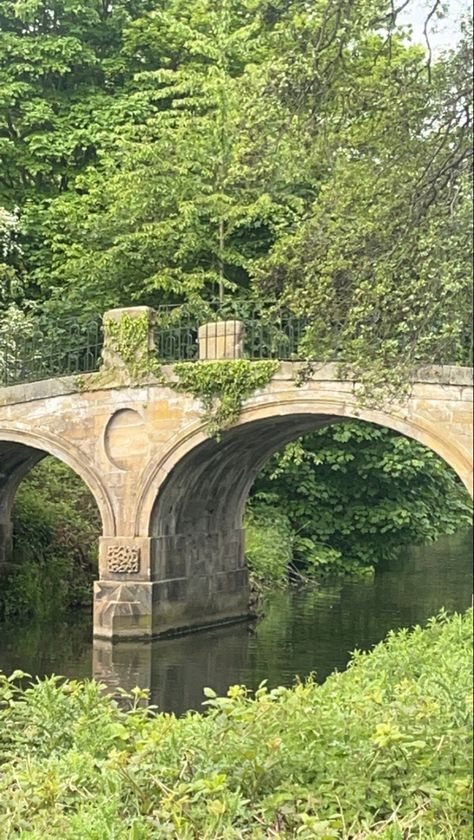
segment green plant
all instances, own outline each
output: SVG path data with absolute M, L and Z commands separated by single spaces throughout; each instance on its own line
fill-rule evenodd
M 124 370 L 128 380 L 127 384 L 140 385 L 151 377 L 160 382 L 164 382 L 159 361 L 149 347 L 149 339 L 150 325 L 147 315 L 134 316 L 124 313 L 118 321 L 109 318 L 104 320 L 104 335 L 105 343 L 109 356 L 106 366 L 94 373 L 80 375 L 75 377 L 76 388 L 81 391 L 114 386 L 123 379 Z
M 0 589 L 0 616 L 30 616 L 51 617 L 69 608 L 92 602 L 92 581 L 97 577 L 97 543 L 100 532 L 100 519 L 94 500 L 81 480 L 65 465 L 51 458 L 46 458 L 31 471 L 18 490 L 14 513 L 14 564 L 3 579 Z
M 304 574 L 357 573 L 374 568 L 383 558 L 393 557 L 401 545 L 420 544 L 469 526 L 471 522 L 471 503 L 467 492 L 451 468 L 431 450 L 418 443 L 388 429 L 361 421 L 345 421 L 317 431 L 289 445 L 271 458 L 257 477 L 252 489 L 252 502 L 266 505 L 270 511 L 284 511 L 293 531 L 294 559 Z
M 210 436 L 219 436 L 221 432 L 235 423 L 240 414 L 243 402 L 256 390 L 267 385 L 281 364 L 277 361 L 228 360 L 230 361 L 206 361 L 178 363 L 172 368 L 178 380 L 173 385 L 177 390 L 191 393 L 203 403 L 203 420 Z
M 463 616 L 442 614 L 422 628 L 392 633 L 370 653 L 355 652 L 348 671 L 330 676 L 321 687 L 309 680 L 290 689 L 260 687 L 253 696 L 241 685 L 231 686 L 224 698 L 206 688 L 207 714 L 188 713 L 183 719 L 138 707 L 143 694 L 137 689 L 128 699 L 131 711 L 124 711 L 94 682 L 62 681 L 56 676 L 26 687 L 23 673 L 0 677 L 0 808 L 3 840 L 48 838 L 138 840 L 261 840 L 274 836 L 284 840 L 353 840 L 372 837 L 387 840 L 470 840 L 472 828 L 471 794 L 472 790 L 472 610 Z
M 288 571 L 293 559 L 295 536 L 288 519 L 282 511 L 260 504 L 249 506 L 246 513 L 245 526 L 245 553 L 248 566 L 253 577 L 267 585 L 286 582 L 288 578 Z
M 139 384 L 150 375 L 158 376 L 160 372 L 160 366 L 158 360 L 149 348 L 149 336 L 150 328 L 149 319 L 146 314 L 135 316 L 123 313 L 118 321 L 111 319 L 105 319 L 104 324 L 105 341 L 108 351 L 120 358 L 133 384 Z

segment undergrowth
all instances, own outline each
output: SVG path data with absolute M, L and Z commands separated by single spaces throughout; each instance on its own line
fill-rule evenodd
M 269 691 L 263 683 L 253 698 L 243 686 L 232 686 L 223 698 L 206 689 L 208 714 L 188 713 L 183 719 L 139 708 L 140 692 L 136 692 L 126 713 L 93 682 L 62 682 L 55 676 L 24 689 L 17 686 L 18 674 L 0 678 L 0 812 L 2 816 L 2 840 L 57 838 L 68 840 L 145 840 L 164 837 L 173 840 L 263 840 L 267 838 L 363 840 L 370 837 L 393 840 L 467 840 L 471 837 L 472 615 L 440 616 L 423 629 L 393 633 L 370 654 L 356 653 L 347 672 L 331 676 L 321 687 L 311 681 Z

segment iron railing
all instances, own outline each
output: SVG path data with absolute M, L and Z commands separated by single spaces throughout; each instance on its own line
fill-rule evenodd
M 200 355 L 209 358 L 218 358 L 224 345 L 226 349 L 226 358 L 245 358 L 250 360 L 271 359 L 296 361 L 308 359 L 315 342 L 314 330 L 318 327 L 308 319 L 282 308 L 257 306 L 249 301 L 236 301 L 223 304 L 217 302 L 160 306 L 156 311 L 154 334 L 157 357 L 161 363 L 198 360 L 199 356 L 199 327 L 223 321 L 222 328 L 217 329 L 210 326 L 203 337 L 206 352 Z M 0 386 L 96 371 L 100 367 L 103 339 L 101 318 L 94 317 L 84 323 L 78 319 L 59 322 L 24 319 L 15 324 L 10 321 L 0 322 Z M 327 361 L 341 360 L 341 348 L 345 346 L 344 325 L 335 323 L 332 327 L 328 346 L 324 346 L 322 336 L 318 335 L 318 357 Z M 459 348 L 444 346 L 428 361 L 433 364 L 446 362 L 448 358 L 454 359 L 451 364 L 468 363 L 459 361 Z M 417 364 L 426 363 L 423 358 L 418 358 Z M 242 335 L 241 322 L 245 327 Z
M 266 359 L 295 360 L 305 358 L 301 348 L 307 326 L 307 320 L 281 309 L 268 310 L 243 302 L 224 305 L 213 303 L 200 303 L 194 306 L 188 305 L 164 306 L 158 308 L 154 334 L 157 357 L 163 363 L 198 360 L 199 356 L 198 331 L 201 325 L 220 321 L 224 322 L 225 339 L 236 339 L 226 342 L 227 347 L 235 347 L 235 357 L 241 357 L 241 347 L 238 340 L 241 335 L 240 322 L 244 323 L 243 357 L 251 360 Z M 0 321 L 0 386 L 3 386 L 95 371 L 99 368 L 103 341 L 101 318 L 95 317 L 84 323 L 76 319 L 59 322 L 26 320 L 18 324 Z M 218 357 L 217 337 L 211 329 L 206 343 L 211 356 Z M 217 341 L 212 354 L 211 341 Z
M 218 356 L 218 345 L 223 339 L 228 348 L 234 347 L 234 357 L 240 357 L 241 349 L 239 341 L 241 334 L 240 322 L 244 324 L 243 345 L 243 357 L 252 360 L 266 359 L 297 360 L 305 358 L 303 347 L 304 339 L 308 325 L 307 319 L 283 309 L 266 309 L 239 302 L 232 304 L 201 304 L 193 308 L 186 306 L 167 306 L 158 308 L 155 330 L 155 342 L 158 359 L 162 362 L 193 361 L 199 357 L 198 334 L 200 325 L 224 322 L 221 335 L 209 328 L 204 337 L 208 353 L 212 357 Z M 214 353 L 212 346 L 215 342 Z
M 83 324 L 77 320 L 67 320 L 56 323 L 26 320 L 17 326 L 8 322 L 0 323 L 0 385 L 3 386 L 95 371 L 99 364 L 102 345 L 102 331 L 100 318 L 94 318 Z

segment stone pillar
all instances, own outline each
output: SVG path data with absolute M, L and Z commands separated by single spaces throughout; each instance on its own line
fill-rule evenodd
M 99 580 L 94 583 L 94 636 L 101 639 L 134 638 L 149 638 L 152 634 L 152 598 L 151 539 L 121 535 L 99 539 Z M 103 317 L 104 330 L 103 363 L 102 371 L 111 371 L 114 377 L 126 384 L 138 384 L 151 373 L 155 350 L 154 337 L 155 311 L 148 306 L 107 310 Z M 149 443 L 143 418 L 136 409 L 127 407 L 116 411 L 109 421 L 105 431 L 104 444 L 109 462 L 121 472 L 120 481 L 123 494 L 133 492 L 133 471 L 147 455 Z
M 94 585 L 94 637 L 104 639 L 148 639 L 243 619 L 249 615 L 249 588 L 248 573 L 244 557 L 244 532 L 240 530 L 224 531 L 212 534 L 201 532 L 150 538 L 102 538 L 100 542 L 100 579 Z
M 105 368 L 131 373 L 135 370 L 145 369 L 150 356 L 155 351 L 154 336 L 154 329 L 156 314 L 152 308 L 145 306 L 112 309 L 105 312 L 103 317 L 104 337 L 104 343 L 102 353 L 103 364 Z
M 211 322 L 203 325 L 198 329 L 199 352 L 199 360 L 215 360 L 238 359 L 243 358 L 244 352 L 244 342 L 245 326 L 242 321 L 234 320 Z
M 153 635 L 152 618 L 152 540 L 148 538 L 118 537 L 100 538 L 99 551 L 99 571 L 100 579 L 94 583 L 94 636 L 107 639 L 118 638 L 149 638 Z
M 94 638 L 111 641 L 147 639 L 247 618 L 249 610 L 248 572 L 244 560 L 243 531 L 223 528 L 216 533 L 191 529 L 186 533 L 155 537 L 127 535 L 127 517 L 121 516 L 122 535 L 101 538 L 99 553 L 99 579 L 94 586 Z M 107 311 L 104 316 L 104 366 L 127 385 L 141 382 L 143 374 L 151 371 L 154 347 L 153 332 L 155 312 L 147 306 Z M 104 447 L 109 462 L 118 472 L 113 477 L 124 510 L 134 487 L 134 470 L 147 462 L 150 442 L 141 410 L 135 406 L 117 410 L 107 424 L 104 436 Z M 200 359 L 237 359 L 243 356 L 244 325 L 238 320 L 205 325 L 199 329 Z

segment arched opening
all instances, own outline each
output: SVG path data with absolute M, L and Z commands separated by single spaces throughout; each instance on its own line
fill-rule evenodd
M 368 416 L 362 418 L 332 411 L 316 411 L 307 403 L 288 411 L 280 403 L 280 414 L 275 413 L 275 406 L 248 410 L 243 415 L 240 423 L 224 433 L 219 441 L 204 438 L 201 428 L 178 440 L 166 461 L 154 465 L 154 471 L 149 474 L 148 489 L 159 483 L 158 491 L 149 509 L 148 532 L 154 540 L 156 581 L 165 581 L 170 592 L 172 582 L 176 582 L 177 599 L 182 605 L 187 601 L 196 605 L 193 616 L 186 615 L 183 607 L 177 620 L 198 624 L 198 615 L 217 621 L 226 609 L 226 616 L 238 616 L 245 612 L 248 595 L 248 582 L 243 524 L 244 512 L 250 489 L 259 471 L 272 455 L 290 442 L 330 425 L 340 427 L 353 421 L 369 420 L 376 427 L 387 426 L 395 436 L 407 438 L 407 422 L 388 417 L 379 412 L 367 412 Z M 457 451 L 454 443 L 426 425 L 412 423 L 412 440 L 426 445 L 432 435 L 432 451 L 438 450 L 437 455 L 449 453 L 450 466 L 459 465 L 459 473 L 463 478 L 467 473 L 463 452 Z M 147 508 L 146 498 L 136 516 L 144 516 Z M 198 585 L 199 597 L 194 597 Z
M 343 410 L 339 413 L 311 411 L 311 406 L 304 405 L 302 412 L 296 405 L 293 413 L 275 414 L 272 408 L 245 412 L 240 423 L 223 434 L 220 442 L 206 437 L 199 428 L 174 447 L 170 447 L 169 457 L 163 462 L 152 465 L 145 487 L 145 493 L 137 508 L 137 523 L 152 536 L 167 536 L 193 530 L 212 532 L 217 527 L 239 528 L 248 494 L 258 472 L 272 454 L 291 442 L 329 424 L 362 421 L 385 428 L 424 445 L 442 459 L 464 483 L 469 471 L 466 455 L 455 447 L 455 443 L 425 424 L 408 424 L 377 411 L 349 413 Z M 250 420 L 245 416 L 253 413 L 259 416 Z
M 0 592 L 0 619 L 13 616 L 22 617 L 42 615 L 52 617 L 70 607 L 92 602 L 92 582 L 97 576 L 97 554 L 98 538 L 107 519 L 107 510 L 100 503 L 102 494 L 88 468 L 77 467 L 74 456 L 68 456 L 67 460 L 75 465 L 75 470 L 62 458 L 54 457 L 48 450 L 37 448 L 28 442 L 21 442 L 21 433 L 11 431 L 10 436 L 17 439 L 0 440 L 0 574 L 2 581 Z M 99 501 L 92 491 L 91 484 L 98 493 Z
M 170 472 L 160 489 L 151 513 L 150 532 L 152 536 L 167 536 L 183 533 L 211 533 L 224 529 L 241 529 L 243 512 L 249 490 L 259 470 L 271 455 L 287 443 L 339 419 L 330 415 L 296 415 L 257 420 L 247 424 L 239 425 L 224 434 L 219 442 L 214 439 L 208 439 L 191 449 Z

